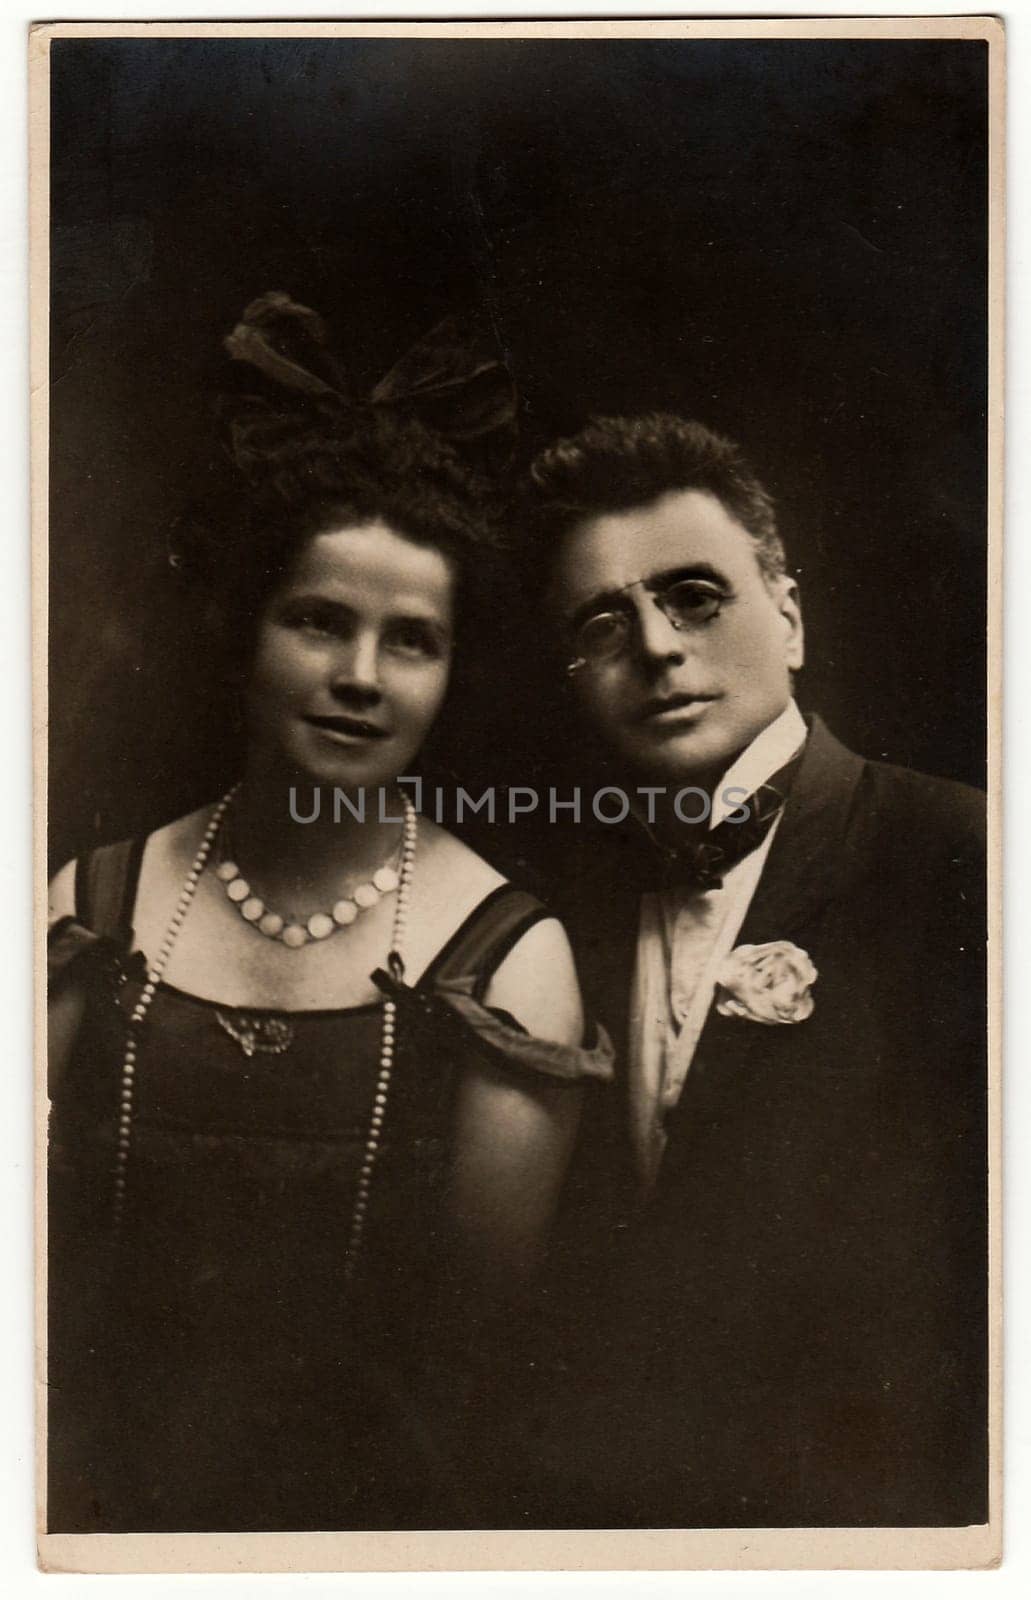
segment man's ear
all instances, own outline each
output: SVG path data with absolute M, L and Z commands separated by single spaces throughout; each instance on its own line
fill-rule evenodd
M 804 665 L 804 625 L 802 615 L 800 594 L 797 583 L 787 575 L 782 575 L 777 581 L 777 605 L 787 629 L 786 654 L 786 664 L 791 671 L 800 671 Z

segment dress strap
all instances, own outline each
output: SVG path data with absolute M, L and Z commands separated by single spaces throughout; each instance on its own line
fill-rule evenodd
M 525 891 L 506 883 L 494 890 L 469 915 L 413 987 L 403 983 L 403 972 L 378 970 L 371 975 L 378 988 L 393 1001 L 416 1035 L 435 1041 L 435 1048 L 450 1040 L 458 1054 L 472 1043 L 497 1065 L 568 1082 L 591 1078 L 609 1081 L 613 1075 L 613 1049 L 603 1028 L 589 1028 L 590 1044 L 569 1046 L 533 1037 L 510 1014 L 483 1004 L 491 978 L 504 958 L 528 929 L 553 915 L 541 902 Z
M 526 932 L 537 923 L 553 914 L 534 896 L 510 883 L 503 883 L 478 904 L 451 937 L 426 970 L 419 986 L 469 978 L 474 978 L 472 993 L 476 1000 L 481 1001 L 497 968 Z
M 127 945 L 130 940 L 137 888 L 146 837 L 139 837 L 89 849 L 77 859 L 75 878 L 75 907 L 77 920 L 98 935 Z

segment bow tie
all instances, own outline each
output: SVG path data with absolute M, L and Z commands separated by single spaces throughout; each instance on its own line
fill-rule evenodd
M 773 824 L 782 811 L 802 752 L 740 804 L 747 806 L 748 816 L 739 822 L 725 820 L 712 829 L 697 828 L 697 837 L 680 840 L 675 846 L 667 846 L 645 829 L 651 848 L 641 862 L 638 883 L 643 892 L 691 891 L 704 892 L 721 887 L 725 873 L 762 844 Z

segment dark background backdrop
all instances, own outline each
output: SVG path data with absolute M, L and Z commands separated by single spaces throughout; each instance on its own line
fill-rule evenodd
M 491 317 L 522 393 L 526 450 L 596 411 L 673 406 L 739 437 L 776 493 L 806 603 L 810 658 L 798 695 L 860 752 L 980 784 L 985 772 L 986 45 L 960 41 L 453 41 L 427 40 L 59 40 L 52 43 L 51 790 L 53 858 L 175 815 L 225 783 L 229 747 L 221 685 L 205 669 L 193 607 L 166 566 L 168 527 L 209 473 L 212 432 L 205 394 L 213 355 L 249 298 L 279 288 L 329 317 L 362 385 L 369 385 L 448 309 L 477 304 Z M 496 661 L 491 747 L 469 737 L 451 763 L 463 782 L 547 781 L 560 727 L 511 655 Z

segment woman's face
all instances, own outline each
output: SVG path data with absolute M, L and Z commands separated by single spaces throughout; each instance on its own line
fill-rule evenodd
M 368 525 L 335 527 L 311 537 L 263 610 L 246 695 L 249 762 L 261 771 L 297 773 L 315 784 L 375 789 L 408 772 L 440 709 L 448 682 L 452 643 L 454 574 L 450 562 L 439 550 L 412 542 L 379 520 Z

